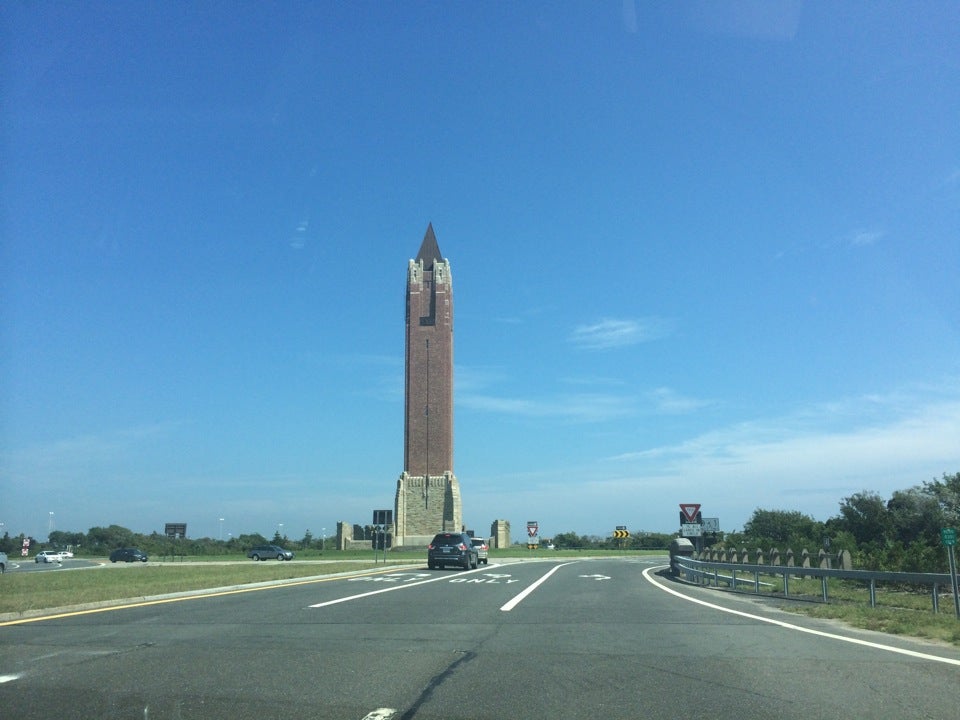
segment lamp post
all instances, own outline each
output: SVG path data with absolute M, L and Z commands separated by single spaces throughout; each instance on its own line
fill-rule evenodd
M 325 526 L 322 530 L 321 551 L 325 551 L 325 533 L 326 535 Z
M 223 533 L 223 526 L 224 518 L 220 516 L 219 521 L 219 540 L 222 541 Z

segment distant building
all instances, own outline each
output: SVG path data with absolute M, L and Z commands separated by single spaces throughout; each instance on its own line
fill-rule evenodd
M 510 535 L 510 522 L 507 520 L 495 520 L 491 525 L 491 535 L 492 547 L 499 549 L 510 547 L 511 540 Z
M 438 531 L 459 531 L 463 529 L 463 515 L 459 483 L 453 471 L 453 308 L 452 280 L 449 261 L 442 257 L 431 223 L 427 229 L 416 258 L 408 262 L 406 306 L 404 469 L 397 482 L 392 545 L 396 547 L 426 545 Z

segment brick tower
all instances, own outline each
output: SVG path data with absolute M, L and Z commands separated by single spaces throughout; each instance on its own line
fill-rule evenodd
M 397 547 L 426 545 L 438 531 L 459 531 L 463 528 L 460 488 L 453 471 L 453 301 L 450 263 L 441 256 L 431 223 L 427 229 L 416 259 L 409 260 L 406 299 L 405 416 L 404 445 L 404 469 L 397 482 L 392 546 Z

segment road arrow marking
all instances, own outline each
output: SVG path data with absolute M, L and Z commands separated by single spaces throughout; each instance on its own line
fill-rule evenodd
M 591 575 L 581 575 L 578 577 L 585 578 L 592 578 L 599 581 L 612 579 L 608 576 L 596 574 Z

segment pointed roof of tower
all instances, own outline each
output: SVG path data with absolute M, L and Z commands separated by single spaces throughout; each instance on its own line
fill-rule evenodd
M 416 260 L 423 262 L 424 270 L 432 270 L 434 261 L 443 259 L 438 246 L 432 226 L 432 223 L 428 223 L 428 227 L 417 255 Z

